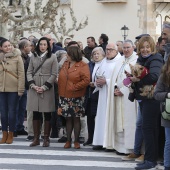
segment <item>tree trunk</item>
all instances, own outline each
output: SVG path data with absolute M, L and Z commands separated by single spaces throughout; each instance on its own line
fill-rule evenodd
M 9 38 L 7 26 L 7 22 L 4 23 L 0 22 L 0 36 L 2 37 Z

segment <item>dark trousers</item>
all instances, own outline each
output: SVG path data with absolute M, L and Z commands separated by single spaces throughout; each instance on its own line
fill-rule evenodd
M 27 95 L 27 91 L 26 89 L 21 97 L 19 97 L 19 99 L 17 107 L 16 122 L 15 131 L 21 131 L 25 129 L 23 128 L 25 128 L 23 124 L 24 124 L 25 113 L 26 111 Z
M 144 139 L 145 147 L 145 154 L 144 159 L 151 162 L 155 162 L 157 161 L 158 153 L 158 140 L 159 128 L 158 123 L 160 111 L 160 104 L 158 101 L 149 99 L 151 100 L 144 100 L 140 102 L 139 103 L 141 111 L 142 117 L 142 130 Z
M 93 138 L 95 125 L 95 115 L 93 115 L 89 114 L 88 116 L 87 114 L 87 120 L 88 134 L 88 141 L 93 142 Z
M 16 108 L 18 101 L 18 93 L 16 92 L 0 92 L 0 109 L 1 117 L 2 131 L 8 131 L 8 125 L 9 127 L 9 131 L 13 132 L 15 130 L 16 114 Z

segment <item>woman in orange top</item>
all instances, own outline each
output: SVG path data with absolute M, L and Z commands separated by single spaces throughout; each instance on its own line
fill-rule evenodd
M 80 132 L 81 125 L 80 124 L 80 116 L 84 116 L 85 110 L 83 104 L 84 106 L 84 98 L 86 90 L 86 88 L 90 82 L 90 73 L 88 65 L 82 61 L 82 55 L 81 51 L 78 47 L 74 46 L 72 46 L 67 48 L 67 58 L 68 58 L 63 65 L 60 71 L 58 81 L 59 98 L 59 102 L 58 115 L 63 115 L 66 119 L 67 141 L 65 145 L 64 144 L 64 148 L 70 148 L 71 146 L 71 135 L 74 128 L 74 133 L 75 139 L 74 144 L 74 148 L 79 149 L 80 145 L 78 141 Z

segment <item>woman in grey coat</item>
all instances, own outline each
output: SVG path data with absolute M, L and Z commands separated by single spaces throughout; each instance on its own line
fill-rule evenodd
M 161 102 L 161 112 L 163 111 L 162 104 L 165 100 L 166 98 L 170 98 L 170 58 L 169 56 L 168 60 L 164 66 L 162 72 L 161 76 L 159 78 L 158 82 L 157 82 L 155 91 L 154 95 L 155 99 Z M 166 138 L 164 150 L 164 162 L 165 170 L 170 170 L 170 121 L 165 119 L 161 118 L 161 123 L 162 125 L 165 129 L 165 138 Z
M 44 136 L 43 147 L 48 147 L 49 145 L 49 138 L 51 127 L 50 123 L 51 117 L 51 113 L 55 111 L 55 104 L 54 87 L 54 83 L 56 79 L 58 70 L 58 63 L 55 55 L 52 55 L 50 46 L 49 39 L 45 37 L 42 37 L 38 42 L 34 55 L 31 57 L 27 73 L 27 77 L 29 85 L 27 104 L 27 110 L 32 111 L 33 111 L 33 123 L 34 135 L 34 139 L 30 146 L 35 146 L 40 144 L 39 138 L 40 134 L 40 130 L 42 113 L 44 113 L 45 120 L 44 129 Z M 37 68 L 42 64 L 42 65 L 38 70 Z

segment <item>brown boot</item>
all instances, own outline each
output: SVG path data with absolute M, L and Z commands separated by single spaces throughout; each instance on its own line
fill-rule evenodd
M 78 142 L 74 142 L 74 148 L 76 149 L 80 149 L 80 144 Z
M 41 126 L 40 122 L 41 124 L 40 120 L 33 120 L 33 125 L 34 133 L 34 137 L 33 141 L 30 145 L 30 147 L 31 147 L 35 146 L 40 145 L 40 139 L 39 141 L 40 131 L 40 124 Z
M 67 148 L 65 149 L 70 148 L 71 148 L 71 142 L 69 141 L 68 140 L 64 146 L 64 148 Z
M 13 132 L 10 132 L 9 130 L 7 141 L 6 139 L 6 144 L 12 144 L 13 142 Z
M 1 140 L 0 143 L 1 144 L 6 143 L 6 141 L 8 137 L 8 132 L 7 131 L 3 131 L 3 135 Z
M 50 139 L 49 139 L 51 128 L 51 126 L 50 121 L 45 121 L 44 124 L 44 136 L 43 145 L 41 146 L 45 147 L 49 147 L 50 143 Z

